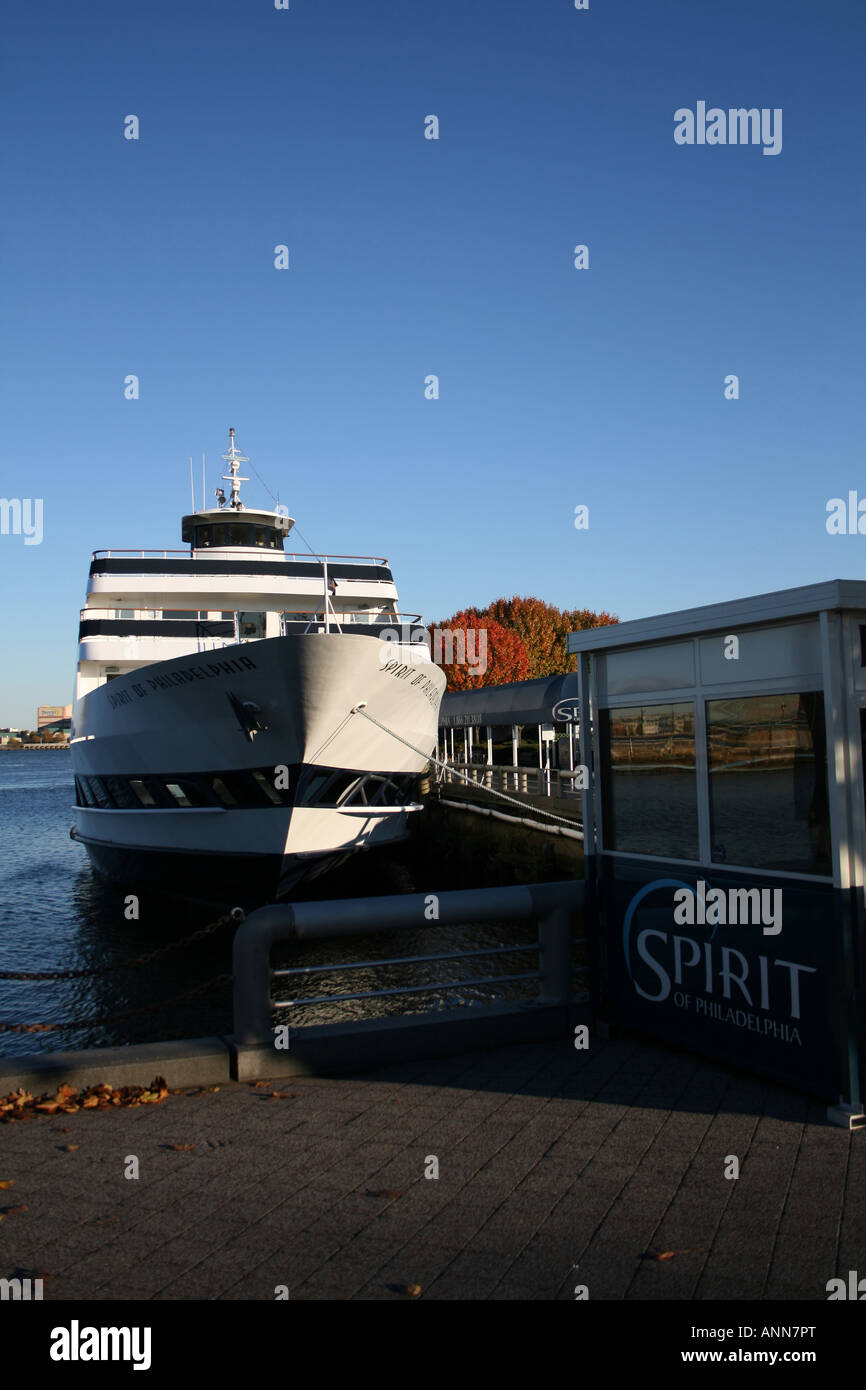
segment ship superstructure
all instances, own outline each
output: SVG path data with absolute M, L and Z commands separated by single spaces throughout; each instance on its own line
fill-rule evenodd
M 437 714 L 446 678 L 430 660 L 425 628 L 418 615 L 401 615 L 393 576 L 385 558 L 317 555 L 286 549 L 295 520 L 283 510 L 246 509 L 240 497 L 242 462 L 232 429 L 224 477 L 231 494 L 217 488 L 217 505 L 182 517 L 183 550 L 95 551 L 81 617 L 72 738 L 76 791 L 75 832 L 99 868 L 125 883 L 158 876 L 165 885 L 204 899 L 240 893 L 253 875 L 277 897 L 361 847 L 381 844 L 405 835 L 408 814 L 418 809 L 416 781 L 436 743 Z

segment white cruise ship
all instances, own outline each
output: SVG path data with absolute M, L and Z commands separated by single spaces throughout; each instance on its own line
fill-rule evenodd
M 417 778 L 435 747 L 438 713 L 446 677 L 430 659 L 427 635 L 419 617 L 398 614 L 395 582 L 384 558 L 287 553 L 286 539 L 295 521 L 278 510 L 246 509 L 240 499 L 241 463 L 232 429 L 226 459 L 230 497 L 217 488 L 218 506 L 184 516 L 181 533 L 188 550 L 94 552 L 81 624 L 71 742 L 76 794 L 74 837 L 84 843 L 96 868 L 126 886 L 146 883 L 194 897 L 221 901 L 277 898 L 357 850 L 401 839 L 417 803 Z

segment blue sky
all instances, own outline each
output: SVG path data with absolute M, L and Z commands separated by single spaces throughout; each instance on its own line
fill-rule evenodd
M 632 617 L 840 576 L 866 578 L 866 536 L 828 536 L 826 501 L 866 485 L 864 462 L 863 82 L 866 8 L 859 0 L 656 0 L 592 0 L 586 12 L 566 0 L 293 0 L 286 12 L 263 0 L 152 0 L 141 6 L 47 0 L 5 18 L 2 274 L 7 364 L 2 376 L 3 496 L 44 499 L 43 544 L 0 535 L 6 655 L 0 724 L 35 724 L 35 704 L 71 700 L 78 616 L 93 548 L 180 546 L 180 515 L 189 507 L 189 457 L 207 453 L 209 494 L 218 480 L 228 427 L 316 550 L 387 555 L 394 567 L 404 608 L 432 619 L 515 592 Z M 759 146 L 677 146 L 673 112 L 706 105 L 783 109 L 783 150 L 767 157 Z M 574 270 L 573 246 L 589 245 L 590 269 Z M 123 399 L 126 374 L 140 376 L 140 400 Z M 290 246 L 290 270 L 274 269 L 274 246 Z M 140 140 L 123 139 L 126 115 L 140 117 Z M 423 138 L 426 115 L 439 116 L 439 141 Z M 739 375 L 740 399 L 723 398 L 727 374 Z M 255 480 L 244 492 L 248 504 L 269 502 Z M 440 377 L 439 400 L 424 399 L 427 375 Z M 588 531 L 573 527 L 578 504 L 590 507 Z

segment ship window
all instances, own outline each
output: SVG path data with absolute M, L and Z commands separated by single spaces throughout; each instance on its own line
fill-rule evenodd
M 196 546 L 199 548 L 205 548 L 210 547 L 211 541 L 211 527 L 206 525 L 196 527 Z
M 157 802 L 143 781 L 139 779 L 130 779 L 130 785 L 132 789 L 142 806 L 149 807 L 157 806 Z
M 222 620 L 227 621 L 233 621 L 235 616 L 234 611 L 221 611 L 220 616 Z
M 229 789 L 221 778 L 217 777 L 211 777 L 211 787 L 218 800 L 225 806 L 238 806 L 238 800 Z
M 133 619 L 135 616 L 135 609 L 123 608 L 118 610 L 117 611 L 116 616 L 120 619 Z
M 238 614 L 240 622 L 240 637 L 250 639 L 262 639 L 265 635 L 265 613 L 242 612 Z
M 177 806 L 186 807 L 199 807 L 211 804 L 204 789 L 196 779 L 189 778 L 179 782 L 166 782 L 165 785 L 167 790 Z
M 246 546 L 250 544 L 250 528 L 249 524 L 231 523 L 228 527 L 228 544 L 234 546 Z
M 110 809 L 112 805 L 110 796 L 101 779 L 97 777 L 90 777 L 89 782 L 91 793 L 94 798 L 96 806 L 101 809 Z
M 318 794 L 330 777 L 330 773 L 309 773 L 306 778 L 299 792 L 298 800 L 304 804 L 314 804 Z
M 273 781 L 268 779 L 266 775 L 259 771 L 253 771 L 251 775 L 253 779 L 272 803 L 278 805 L 282 805 L 283 801 L 284 793 L 277 789 Z
M 122 809 L 137 809 L 138 804 L 127 782 L 120 778 L 112 776 L 104 778 L 115 806 Z
M 92 794 L 88 785 L 88 779 L 81 777 L 75 777 L 76 795 L 76 804 L 80 806 L 93 807 L 97 804 Z
M 163 618 L 169 620 L 181 620 L 198 619 L 200 615 L 198 610 L 163 610 Z
M 226 542 L 226 527 L 224 523 L 215 523 L 212 528 L 213 542 L 213 546 L 223 546 Z

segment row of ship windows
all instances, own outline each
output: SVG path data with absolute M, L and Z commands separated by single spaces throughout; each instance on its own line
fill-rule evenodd
M 122 608 L 114 610 L 87 610 L 86 617 L 103 617 L 107 620 L 132 620 L 136 619 L 153 620 L 235 621 L 235 611 L 201 610 L 167 610 Z M 371 622 L 389 621 L 393 615 L 390 611 L 377 609 L 340 611 L 340 621 Z M 282 616 L 291 621 L 311 622 L 321 617 L 321 612 L 282 610 Z M 238 616 L 242 625 L 258 620 L 264 621 L 264 614 L 260 612 L 239 612 Z
M 411 793 L 415 779 L 411 774 L 387 776 L 322 768 L 288 768 L 288 777 L 270 767 L 260 769 L 214 773 L 181 774 L 174 778 L 155 775 L 136 777 L 110 776 L 75 776 L 76 805 L 94 809 L 173 809 L 190 807 L 253 808 L 304 806 L 337 807 L 348 805 L 403 805 Z

